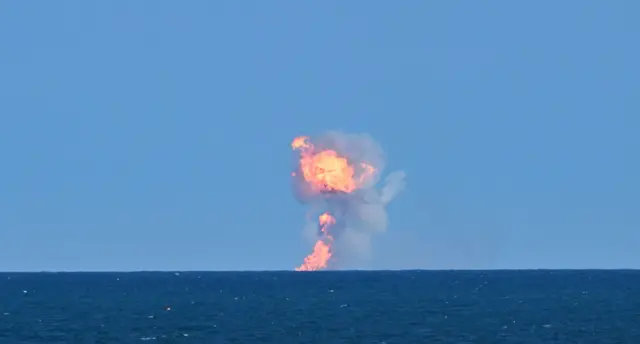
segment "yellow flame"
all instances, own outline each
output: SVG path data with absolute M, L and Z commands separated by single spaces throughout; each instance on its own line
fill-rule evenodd
M 300 151 L 299 168 L 301 176 L 313 192 L 341 192 L 350 193 L 361 187 L 377 170 L 371 165 L 364 163 L 358 165 L 358 175 L 356 175 L 356 167 L 345 157 L 339 155 L 336 151 L 328 149 L 317 151 L 315 146 L 309 142 L 309 137 L 301 136 L 294 139 L 291 145 L 293 149 Z M 331 248 L 333 243 L 333 238 L 329 233 L 328 228 L 335 224 L 335 218 L 327 212 L 319 216 L 319 223 L 324 237 L 316 242 L 312 253 L 307 256 L 301 266 L 295 269 L 299 271 L 312 271 L 326 268 L 332 256 Z M 297 172 L 293 172 L 291 176 L 297 176 Z
M 321 230 L 326 236 L 325 240 L 321 239 L 316 242 L 312 253 L 307 256 L 301 266 L 295 269 L 297 271 L 313 271 L 326 268 L 332 255 L 331 250 L 331 245 L 333 240 L 332 236 L 328 232 L 328 227 L 335 224 L 335 218 L 328 213 L 324 213 L 319 216 L 319 222 L 321 226 Z
M 299 167 L 305 180 L 312 189 L 317 192 L 330 191 L 337 191 L 349 193 L 361 186 L 375 171 L 374 167 L 364 163 L 359 163 L 362 172 L 357 178 L 354 167 L 347 158 L 339 155 L 336 151 L 328 149 L 317 152 L 312 144 L 308 142 L 308 137 L 302 136 L 293 140 L 292 146 L 294 150 L 300 150 L 300 154 Z

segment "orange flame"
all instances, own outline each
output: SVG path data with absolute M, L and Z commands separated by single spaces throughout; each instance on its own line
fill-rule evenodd
M 295 149 L 305 148 L 309 147 L 308 138 L 309 137 L 302 136 L 294 139 L 291 145 L 292 145 L 292 148 Z
M 302 175 L 313 191 L 318 192 L 336 191 L 350 193 L 362 185 L 376 170 L 373 166 L 363 163 L 359 164 L 361 172 L 359 177 L 356 177 L 356 169 L 349 162 L 347 158 L 339 155 L 336 151 L 328 149 L 316 153 L 314 145 L 308 142 L 308 137 L 303 136 L 294 139 L 292 143 L 292 149 L 299 150 L 301 155 L 299 164 Z
M 374 167 L 365 163 L 354 165 L 345 157 L 339 155 L 336 151 L 328 149 L 317 151 L 315 146 L 309 142 L 309 137 L 302 136 L 294 139 L 291 145 L 294 150 L 299 150 L 300 154 L 299 167 L 300 174 L 313 192 L 341 192 L 350 193 L 361 187 L 376 171 Z M 298 271 L 312 271 L 326 268 L 332 256 L 333 237 L 328 233 L 328 228 L 335 224 L 335 218 L 327 212 L 319 216 L 319 223 L 324 237 L 318 240 L 314 246 L 313 252 L 306 257 L 302 265 L 294 270 Z M 293 171 L 292 176 L 296 176 L 299 174 Z
M 326 238 L 318 240 L 314 246 L 313 252 L 306 257 L 302 265 L 295 269 L 297 271 L 313 271 L 326 268 L 332 255 L 331 250 L 331 244 L 333 240 L 332 236 L 328 232 L 328 227 L 335 224 L 335 218 L 328 213 L 324 213 L 319 216 L 319 222 L 321 226 L 321 231 L 325 234 Z
M 319 222 L 322 227 L 322 231 L 325 232 L 327 226 L 335 224 L 335 218 L 328 213 L 326 212 L 319 216 Z
M 309 254 L 304 260 L 302 265 L 295 269 L 297 271 L 313 271 L 323 269 L 327 267 L 329 259 L 331 258 L 331 246 L 321 240 L 318 240 L 314 247 L 313 253 Z

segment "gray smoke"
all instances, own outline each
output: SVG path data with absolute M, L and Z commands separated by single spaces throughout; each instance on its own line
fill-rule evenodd
M 362 176 L 367 171 L 360 169 L 361 163 L 375 167 L 375 173 L 365 178 L 359 188 L 350 193 L 338 192 L 329 192 L 319 193 L 312 190 L 302 175 L 299 164 L 300 152 L 294 151 L 295 174 L 292 178 L 295 196 L 301 203 L 309 205 L 308 222 L 304 231 L 307 238 L 314 242 L 323 235 L 318 229 L 318 215 L 328 211 L 336 220 L 336 224 L 330 227 L 330 233 L 333 238 L 332 250 L 333 256 L 328 268 L 357 267 L 359 261 L 368 260 L 371 256 L 371 235 L 387 231 L 388 219 L 385 207 L 405 186 L 405 174 L 402 170 L 391 173 L 380 183 L 381 175 L 385 166 L 384 153 L 379 144 L 368 134 L 352 134 L 335 131 L 331 131 L 321 136 L 309 138 L 309 142 L 314 145 L 316 152 L 328 149 L 336 151 L 339 155 L 347 158 L 349 162 L 356 170 L 356 177 Z

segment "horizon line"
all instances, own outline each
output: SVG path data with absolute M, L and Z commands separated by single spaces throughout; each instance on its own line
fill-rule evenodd
M 155 269 L 143 270 L 48 270 L 0 270 L 0 274 L 13 274 L 11 273 L 24 274 L 53 273 L 161 273 L 256 273 L 347 273 L 360 272 L 364 273 L 373 272 L 508 272 L 547 271 L 640 271 L 640 268 L 496 268 L 494 269 L 343 269 L 307 271 L 301 271 L 278 269 L 263 269 L 231 270 L 159 270 Z

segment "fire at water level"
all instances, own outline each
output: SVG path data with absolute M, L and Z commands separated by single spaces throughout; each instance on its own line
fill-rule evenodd
M 328 227 L 335 224 L 335 218 L 328 213 L 325 213 L 319 216 L 319 222 L 324 238 L 317 241 L 314 247 L 314 251 L 305 258 L 303 264 L 296 269 L 296 271 L 311 271 L 326 268 L 332 255 L 331 250 L 331 244 L 334 238 L 329 234 Z
M 336 151 L 328 149 L 317 151 L 314 145 L 310 143 L 308 137 L 298 137 L 292 141 L 292 149 L 300 151 L 299 170 L 304 180 L 312 192 L 328 194 L 341 192 L 350 193 L 361 187 L 365 180 L 375 172 L 374 167 L 364 163 L 358 164 L 359 169 L 356 174 L 356 168 L 349 162 L 347 158 L 339 155 Z M 333 239 L 328 230 L 335 222 L 335 218 L 327 212 L 320 216 L 319 221 L 323 235 L 315 244 L 313 252 L 304 259 L 304 263 L 295 270 L 299 271 L 312 271 L 326 268 L 332 255 L 331 248 Z

